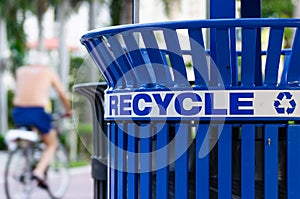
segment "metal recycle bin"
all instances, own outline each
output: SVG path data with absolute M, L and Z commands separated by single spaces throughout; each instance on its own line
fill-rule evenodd
M 107 167 L 107 198 L 236 198 L 300 198 L 300 127 L 299 123 L 300 113 L 300 93 L 299 89 L 300 71 L 299 65 L 300 47 L 300 19 L 214 19 L 125 25 L 93 30 L 82 36 L 81 41 L 99 68 L 106 80 L 108 88 L 104 91 L 94 92 L 95 96 L 101 95 L 104 101 L 93 102 L 95 107 L 102 107 L 101 122 L 93 125 L 103 126 L 103 131 L 94 130 L 94 134 L 101 134 L 103 138 L 94 141 L 95 147 L 99 147 L 105 138 L 106 161 L 96 160 Z M 284 39 L 288 33 L 293 33 L 293 37 L 288 40 Z M 97 170 L 92 172 L 97 176 Z

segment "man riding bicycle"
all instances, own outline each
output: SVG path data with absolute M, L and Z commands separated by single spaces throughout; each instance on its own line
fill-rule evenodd
M 16 84 L 15 95 L 13 101 L 14 108 L 12 114 L 16 126 L 27 126 L 36 129 L 40 133 L 42 141 L 45 143 L 46 147 L 37 165 L 33 171 L 33 178 L 38 181 L 39 186 L 47 188 L 47 184 L 45 180 L 45 172 L 50 162 L 54 156 L 58 144 L 57 137 L 57 132 L 52 128 L 51 123 L 52 122 L 51 115 L 45 111 L 45 109 L 49 102 L 49 95 L 51 87 L 55 89 L 64 107 L 67 116 L 71 116 L 71 105 L 64 90 L 63 86 L 57 75 L 47 66 L 48 62 L 47 56 L 42 52 L 36 52 L 29 57 L 28 64 L 27 66 L 23 66 L 17 69 L 16 74 Z

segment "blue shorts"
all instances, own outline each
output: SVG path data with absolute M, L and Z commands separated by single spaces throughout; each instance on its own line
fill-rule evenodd
M 45 134 L 49 132 L 52 128 L 52 115 L 46 112 L 45 111 L 43 107 L 15 107 L 12 112 L 12 115 L 15 125 L 19 127 L 20 126 L 25 126 L 37 128 L 42 134 Z

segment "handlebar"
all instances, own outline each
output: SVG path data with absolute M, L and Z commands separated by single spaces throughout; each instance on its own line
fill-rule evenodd
M 59 119 L 71 117 L 71 113 L 53 113 L 52 116 L 52 120 L 55 121 L 59 120 Z

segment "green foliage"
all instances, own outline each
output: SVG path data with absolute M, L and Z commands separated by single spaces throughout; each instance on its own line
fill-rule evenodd
M 63 146 L 67 148 L 67 139 L 66 134 L 62 133 L 60 133 L 59 135 L 58 133 L 58 138 L 60 142 Z
M 1 133 L 0 136 L 0 150 L 6 150 L 7 148 L 5 142 L 4 137 Z
M 184 65 L 187 67 L 192 67 L 192 65 L 193 67 L 192 62 L 188 62 Z
M 77 129 L 79 135 L 84 134 L 92 134 L 93 130 L 93 128 L 91 124 L 87 123 L 79 123 Z
M 294 7 L 293 0 L 262 0 L 262 4 L 261 2 L 262 8 L 262 17 L 266 17 L 285 18 L 291 18 L 293 17 Z M 290 29 L 286 29 L 284 30 L 284 34 L 285 46 L 283 47 L 287 48 L 291 47 L 291 39 L 293 35 L 293 31 Z
M 110 11 L 111 21 L 112 21 L 111 25 L 119 25 L 121 21 L 122 13 L 127 11 L 120 11 L 125 7 L 121 6 L 127 3 L 126 0 L 109 0 L 110 7 Z M 170 16 L 171 10 L 174 4 L 179 4 L 181 0 L 162 0 L 162 2 L 164 6 L 164 10 L 167 16 Z
M 170 12 L 172 5 L 172 3 L 176 3 L 176 1 L 172 0 L 164 0 L 162 1 L 164 5 L 164 8 L 166 9 L 164 9 L 167 16 L 171 16 L 170 15 L 171 12 Z
M 69 90 L 72 90 L 72 86 L 75 84 L 76 78 L 77 75 L 81 65 L 83 64 L 84 60 L 82 57 L 71 57 L 70 64 L 69 81 Z
M 26 46 L 26 35 L 24 29 L 24 24 L 26 17 L 26 13 L 29 11 L 35 15 L 40 21 L 43 17 L 43 16 L 47 9 L 51 6 L 57 8 L 62 2 L 62 0 L 0 0 L 0 17 L 6 21 L 7 25 L 7 32 L 9 47 L 11 51 L 11 55 L 13 67 L 13 71 L 19 66 L 24 64 L 24 60 L 27 49 Z M 85 0 L 71 0 L 70 2 L 72 9 L 76 9 L 80 3 Z
M 162 2 L 164 5 L 164 10 L 167 16 L 170 16 L 171 12 L 171 11 L 173 4 L 180 4 L 181 0 L 162 0 Z M 190 4 L 189 6 L 191 6 Z
M 83 160 L 79 161 L 73 162 L 70 162 L 70 168 L 75 168 L 85 166 L 89 165 L 88 164 L 88 162 Z
M 121 14 L 122 4 L 122 0 L 111 0 L 110 7 L 110 12 L 112 24 L 110 25 L 119 25 L 121 20 Z
M 284 48 L 290 48 L 292 45 L 293 32 L 294 33 L 291 29 L 286 28 L 285 30 L 284 28 L 284 40 L 286 41 L 285 44 Z
M 262 0 L 261 4 L 262 6 L 262 17 L 270 17 L 287 18 L 291 18 L 293 17 L 293 13 L 294 7 L 292 0 Z
M 14 68 L 23 64 L 23 60 L 25 56 L 26 48 L 26 35 L 23 28 L 26 17 L 26 9 L 28 9 L 28 4 L 27 6 L 28 1 L 17 0 L 13 1 L 6 0 L 2 0 L 0 3 L 1 12 L 0 17 L 1 15 L 2 19 L 6 21 L 7 27 L 7 34 L 9 46 L 11 52 L 13 67 Z
M 13 128 L 14 126 L 14 124 L 11 113 L 13 106 L 13 100 L 14 94 L 13 90 L 8 90 L 7 93 L 7 111 L 8 109 L 7 113 L 8 123 L 8 128 Z
M 38 19 L 38 21 L 42 21 L 43 17 L 49 6 L 49 1 L 47 0 L 32 0 L 31 6 L 30 8 L 32 9 L 30 9 L 33 14 L 35 14 Z
M 79 159 L 84 160 L 88 160 L 90 157 L 93 149 L 93 144 L 92 135 L 93 129 L 92 124 L 86 123 L 79 123 L 77 129 L 77 134 L 79 141 L 77 147 L 78 151 L 78 155 Z

